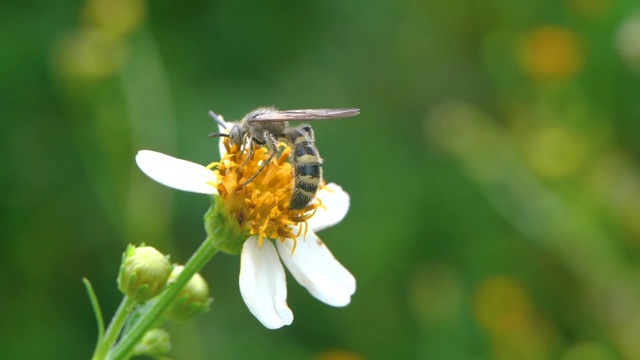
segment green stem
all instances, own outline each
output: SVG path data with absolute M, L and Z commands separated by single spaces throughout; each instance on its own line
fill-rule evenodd
M 120 305 L 111 321 L 103 338 L 99 338 L 99 343 L 91 360 L 100 360 L 105 359 L 109 351 L 115 342 L 123 327 L 128 316 L 136 303 L 125 295 Z
M 158 319 L 172 302 L 182 288 L 186 285 L 193 275 L 197 273 L 219 250 L 208 237 L 200 246 L 185 265 L 183 270 L 172 284 L 168 286 L 166 290 L 160 294 L 152 308 L 140 319 L 136 323 L 126 335 L 108 354 L 108 359 L 113 360 L 120 360 L 127 359 L 136 344 L 141 340 L 145 333 L 151 329 Z

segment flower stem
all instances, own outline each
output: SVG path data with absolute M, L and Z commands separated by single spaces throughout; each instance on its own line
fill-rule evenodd
M 158 319 L 172 302 L 182 288 L 186 285 L 193 275 L 199 271 L 218 251 L 218 247 L 214 246 L 210 238 L 207 238 L 200 246 L 185 265 L 183 270 L 178 276 L 173 283 L 170 284 L 165 291 L 158 296 L 157 301 L 149 311 L 141 318 L 134 325 L 117 345 L 108 353 L 108 359 L 113 360 L 118 360 L 127 359 L 136 344 L 141 340 L 145 333 L 151 329 Z
M 106 332 L 103 337 L 99 338 L 99 342 L 93 355 L 92 360 L 101 360 L 106 358 L 108 352 L 115 342 L 128 316 L 136 303 L 125 295 L 109 325 Z

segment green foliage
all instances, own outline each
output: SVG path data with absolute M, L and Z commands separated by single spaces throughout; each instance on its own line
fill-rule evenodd
M 139 149 L 152 149 L 203 164 L 218 160 L 217 141 L 206 137 L 216 127 L 206 113 L 210 108 L 232 120 L 261 105 L 274 105 L 281 109 L 357 107 L 363 111 L 359 117 L 313 124 L 327 179 L 341 185 L 351 196 L 351 209 L 344 222 L 319 234 L 334 254 L 355 275 L 359 286 L 350 306 L 337 310 L 314 301 L 302 288 L 290 286 L 289 302 L 296 311 L 294 324 L 282 330 L 266 331 L 247 310 L 238 292 L 238 257 L 218 256 L 200 272 L 211 284 L 216 307 L 196 319 L 197 329 L 184 324 L 170 325 L 174 359 L 245 358 L 285 358 L 576 359 L 636 358 L 640 351 L 640 286 L 637 280 L 640 243 L 640 120 L 640 61 L 637 1 L 580 0 L 523 2 L 489 1 L 223 2 L 89 1 L 42 4 L 36 7 L 0 4 L 0 34 L 4 50 L 0 64 L 1 210 L 3 269 L 0 308 L 0 358 L 88 359 L 95 346 L 97 301 L 88 302 L 80 279 L 91 278 L 105 314 L 114 314 L 121 296 L 115 285 L 121 250 L 127 244 L 145 241 L 183 264 L 206 235 L 201 222 L 208 205 L 204 196 L 175 192 L 152 182 L 133 165 Z

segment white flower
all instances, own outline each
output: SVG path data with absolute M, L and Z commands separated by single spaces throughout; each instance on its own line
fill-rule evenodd
M 293 314 L 287 304 L 286 279 L 282 263 L 284 263 L 298 283 L 305 287 L 315 298 L 331 306 L 340 307 L 348 305 L 356 287 L 356 282 L 352 274 L 337 261 L 315 232 L 337 224 L 345 217 L 349 207 L 349 195 L 338 185 L 331 183 L 320 188 L 316 196 L 319 202 L 312 217 L 306 216 L 302 218 L 308 227 L 292 225 L 290 221 L 280 219 L 277 223 L 286 228 L 265 230 L 266 225 L 250 230 L 255 235 L 249 235 L 242 246 L 239 285 L 242 296 L 251 313 L 267 328 L 276 329 L 293 322 Z M 142 150 L 136 155 L 136 161 L 141 170 L 154 180 L 162 184 L 179 190 L 214 195 L 219 193 L 219 184 L 226 184 L 219 172 L 197 164 L 152 151 Z M 274 240 L 264 239 L 282 231 L 288 234 L 302 234 L 296 239 L 292 235 Z M 223 159 L 220 165 L 225 164 L 225 147 L 221 145 Z M 290 172 L 286 181 L 292 182 Z M 244 212 L 239 218 L 246 219 Z M 226 171 L 233 175 L 237 171 Z M 256 153 L 254 157 L 259 158 L 260 154 Z M 269 213 L 278 213 L 275 209 Z

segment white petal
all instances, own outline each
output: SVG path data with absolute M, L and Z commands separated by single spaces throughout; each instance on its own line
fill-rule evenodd
M 315 215 L 307 221 L 309 228 L 316 232 L 334 225 L 340 222 L 346 215 L 348 211 L 350 203 L 349 195 L 338 185 L 334 183 L 329 183 L 323 187 L 318 191 L 316 196 L 321 202 L 321 206 L 317 208 Z
M 215 187 L 216 179 L 212 171 L 201 165 L 184 160 L 179 159 L 157 152 L 146 150 L 141 150 L 136 156 L 136 161 L 140 169 L 147 175 L 154 180 L 166 186 L 176 189 L 184 191 L 206 194 L 214 194 L 218 192 Z
M 270 329 L 276 329 L 292 323 L 293 315 L 286 302 L 287 294 L 285 273 L 272 242 L 265 239 L 261 248 L 258 244 L 258 236 L 253 236 L 245 241 L 241 255 L 241 266 L 239 280 L 241 294 L 250 311 L 264 326 Z
M 299 237 L 295 251 L 292 255 L 293 245 L 293 240 L 288 239 L 284 242 L 275 241 L 282 260 L 296 280 L 310 292 L 317 299 L 329 305 L 339 307 L 348 305 L 356 287 L 356 281 L 352 274 L 337 261 L 324 243 L 310 230 L 305 240 Z

